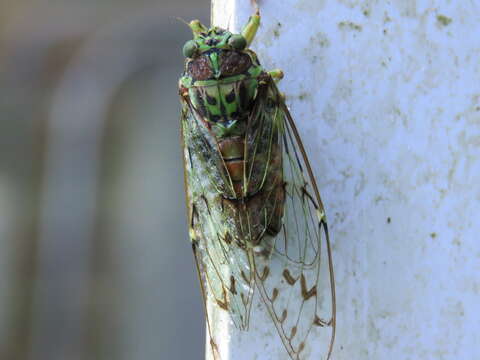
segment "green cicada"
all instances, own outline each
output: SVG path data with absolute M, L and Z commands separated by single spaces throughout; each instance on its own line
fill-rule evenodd
M 196 20 L 190 23 L 194 38 L 186 43 L 183 49 L 186 60 L 184 73 L 179 82 L 179 91 L 182 105 L 181 124 L 183 141 L 185 176 L 190 235 L 205 303 L 208 298 L 229 314 L 236 327 L 248 331 L 253 296 L 260 296 L 291 359 L 302 359 L 306 344 L 315 343 L 316 336 L 326 338 L 325 358 L 330 358 L 335 332 L 335 297 L 332 258 L 324 209 L 312 170 L 292 118 L 275 83 L 283 76 L 281 71 L 264 71 L 256 55 L 249 47 L 260 24 L 259 11 L 250 18 L 240 35 L 217 27 L 207 28 Z M 207 310 L 207 324 L 210 332 L 209 314 Z M 215 340 L 209 341 L 215 349 Z

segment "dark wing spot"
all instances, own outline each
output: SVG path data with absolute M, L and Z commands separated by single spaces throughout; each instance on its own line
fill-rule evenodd
M 294 278 L 291 274 L 288 269 L 284 269 L 283 273 L 282 273 L 284 278 L 287 282 L 290 285 L 294 285 L 296 283 L 297 279 Z
M 287 316 L 287 310 L 285 309 L 282 313 L 281 317 L 280 317 L 279 321 L 282 323 L 286 320 Z
M 236 286 L 236 282 L 234 277 L 232 276 L 230 276 L 230 290 L 232 294 L 236 295 L 237 293 Z
M 270 270 L 268 266 L 265 266 L 263 270 L 263 272 L 260 276 L 260 279 L 263 283 L 269 274 Z
M 272 296 L 271 300 L 272 304 L 276 299 L 278 297 L 279 291 L 277 288 L 274 288 L 272 292 Z
M 299 351 L 299 353 L 303 351 L 305 347 L 305 343 L 303 342 L 302 341 L 299 345 L 298 353 Z
M 332 324 L 332 320 L 327 321 L 323 320 L 317 316 L 316 316 L 313 323 L 314 325 L 322 327 L 329 326 Z
M 293 326 L 291 330 L 290 339 L 291 339 L 296 335 L 297 331 L 297 327 L 295 326 Z
M 224 301 L 222 301 L 218 299 L 216 299 L 216 302 L 218 306 L 224 310 L 228 311 L 229 307 L 228 308 L 228 303 Z
M 227 311 L 229 310 L 229 303 L 228 303 L 226 291 L 224 287 L 222 285 L 223 295 L 223 300 L 217 299 L 215 299 L 218 306 L 223 309 Z
M 212 350 L 214 354 L 218 354 L 219 352 L 217 344 L 215 343 L 213 339 L 210 339 L 210 345 L 212 348 Z
M 223 239 L 225 242 L 226 243 L 229 245 L 231 244 L 233 240 L 231 234 L 228 232 L 226 232 Z
M 301 278 L 301 289 L 302 297 L 306 300 L 316 295 L 317 293 L 316 285 L 315 285 L 309 290 L 307 290 L 306 280 L 304 275 L 302 273 Z

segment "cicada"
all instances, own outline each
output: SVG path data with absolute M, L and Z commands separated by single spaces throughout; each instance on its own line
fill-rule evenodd
M 335 294 L 332 258 L 325 212 L 311 167 L 292 117 L 276 84 L 284 76 L 280 70 L 266 71 L 261 65 L 256 53 L 249 48 L 260 24 L 260 15 L 257 10 L 239 34 L 217 27 L 208 28 L 196 20 L 189 23 L 194 38 L 184 44 L 185 70 L 178 83 L 182 107 L 181 122 L 189 231 L 205 304 L 209 298 L 222 311 L 226 311 L 237 328 L 248 331 L 253 296 L 259 296 L 275 327 L 286 351 L 292 359 L 304 359 L 306 345 L 315 344 L 315 336 L 327 335 L 324 358 L 329 359 L 335 334 Z M 205 306 L 208 326 L 211 335 L 208 307 Z M 215 348 L 215 340 L 211 339 L 210 344 Z

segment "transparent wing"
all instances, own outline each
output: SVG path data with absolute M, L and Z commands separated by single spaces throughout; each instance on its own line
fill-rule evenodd
M 228 205 L 224 204 L 219 190 L 214 187 L 220 182 L 214 180 L 213 169 L 222 168 L 221 158 L 216 147 L 211 146 L 205 139 L 206 135 L 195 137 L 202 128 L 198 128 L 198 119 L 192 106 L 187 101 L 184 105 L 182 120 L 182 134 L 184 145 L 184 162 L 186 178 L 187 206 L 189 210 L 190 224 L 190 233 L 194 246 L 194 252 L 205 304 L 207 295 L 221 308 L 228 311 L 235 326 L 241 329 L 246 329 L 248 325 L 254 282 L 252 259 L 247 250 L 239 244 L 235 240 L 229 233 Z M 206 310 L 207 323 L 211 315 Z
M 335 334 L 335 295 L 332 259 L 325 213 L 313 174 L 300 138 L 290 114 L 272 80 L 269 93 L 281 113 L 283 122 L 278 128 L 282 138 L 283 175 L 285 183 L 285 206 L 281 231 L 275 236 L 273 251 L 270 259 L 255 255 L 255 264 L 256 282 L 261 296 L 274 322 L 281 339 L 292 359 L 307 359 L 311 347 L 323 347 L 324 359 L 329 359 Z
M 214 232 L 215 222 L 214 216 L 209 219 L 201 218 L 202 216 L 194 214 L 194 222 L 198 222 L 195 226 L 200 230 L 201 237 L 197 237 L 197 258 L 204 282 L 207 295 L 221 308 L 229 313 L 233 322 L 238 329 L 245 329 L 248 327 L 251 299 L 253 295 L 254 283 L 251 260 L 249 258 L 248 252 L 233 244 L 229 243 L 230 239 L 222 238 L 219 234 Z

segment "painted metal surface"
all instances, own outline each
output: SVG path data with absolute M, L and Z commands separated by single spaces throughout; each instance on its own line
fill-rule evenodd
M 480 357 L 480 326 L 478 308 L 480 301 L 480 220 L 480 81 L 480 4 L 476 2 L 422 1 L 373 1 L 265 0 L 260 2 L 263 23 L 252 46 L 266 68 L 281 68 L 286 74 L 279 87 L 284 91 L 314 167 L 325 204 L 332 235 L 337 287 L 338 331 L 332 359 L 423 359 L 474 359 Z M 254 312 L 259 325 L 246 334 L 231 329 L 225 319 L 217 322 L 217 331 L 225 334 L 222 346 L 229 359 L 286 359 L 268 318 Z M 238 30 L 252 12 L 251 2 L 243 0 L 216 1 L 213 5 L 214 24 Z M 305 359 L 316 359 L 317 348 L 310 347 L 305 354 Z

